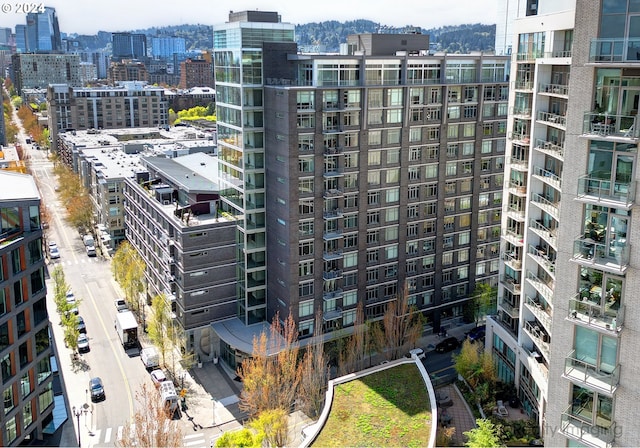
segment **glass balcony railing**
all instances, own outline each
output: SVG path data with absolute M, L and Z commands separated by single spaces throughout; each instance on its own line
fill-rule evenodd
M 620 304 L 619 300 L 605 300 L 604 303 L 600 296 L 601 291 L 597 291 L 601 287 L 593 287 L 593 291 L 584 291 L 569 299 L 568 316 L 569 319 L 594 328 L 601 331 L 605 330 L 610 332 L 617 333 L 621 331 L 624 323 L 624 318 L 625 306 Z
M 499 306 L 508 314 L 511 318 L 516 319 L 519 317 L 519 308 L 517 305 L 513 305 L 507 301 L 503 298 L 500 298 L 498 301 Z
M 579 442 L 584 445 L 595 448 L 611 448 L 615 439 L 616 429 L 616 424 L 614 420 L 608 421 L 603 418 L 598 418 L 599 424 L 594 424 L 591 418 L 592 413 L 581 409 L 571 404 L 561 415 L 561 421 L 560 432 L 566 437 Z
M 536 345 L 541 351 L 543 355 L 545 355 L 546 359 L 549 359 L 550 342 L 550 337 L 548 333 L 544 330 L 536 320 L 531 321 L 525 321 L 523 327 L 525 331 L 531 338 Z
M 551 331 L 551 326 L 552 318 L 548 311 L 550 310 L 549 305 L 546 305 L 538 299 L 534 299 L 527 295 L 525 298 L 525 304 L 527 307 L 540 323 L 544 326 L 547 331 Z
M 544 182 L 551 186 L 557 190 L 561 190 L 561 179 L 558 175 L 551 171 L 541 168 L 543 167 L 535 166 L 534 169 L 534 175 L 541 179 Z
M 519 90 L 532 91 L 533 89 L 533 82 L 531 81 L 515 81 L 514 84 L 514 88 L 515 90 Z
M 586 360 L 578 358 L 574 349 L 565 357 L 565 366 L 563 376 L 571 381 L 608 394 L 613 394 L 616 390 L 619 383 L 620 375 L 620 364 L 614 366 L 602 364 L 599 366 Z
M 583 265 L 592 265 L 597 268 L 610 272 L 621 273 L 625 272 L 629 264 L 630 250 L 630 246 L 625 239 L 617 239 L 608 243 L 604 242 L 598 242 L 591 238 L 587 238 L 582 235 L 574 238 L 574 253 L 572 260 Z
M 335 299 L 340 298 L 343 296 L 343 290 L 341 289 L 337 289 L 332 291 L 327 291 L 323 293 L 323 300 L 328 301 L 326 300 L 331 300 Z
M 501 280 L 506 289 L 510 291 L 511 293 L 520 295 L 521 290 L 521 285 L 519 280 L 507 275 L 504 275 Z
M 515 107 L 511 109 L 511 114 L 519 117 L 520 118 L 530 118 L 532 113 L 532 111 L 530 107 Z
M 337 208 L 330 210 L 328 210 L 323 212 L 323 217 L 326 219 L 337 219 L 342 217 L 343 213 L 341 209 Z
M 526 275 L 526 279 L 547 302 L 551 303 L 553 298 L 553 294 L 555 283 L 552 278 L 544 279 L 539 277 L 532 272 L 527 270 Z
M 526 195 L 527 189 L 526 184 L 512 181 L 509 181 L 508 186 L 509 191 L 514 194 L 520 195 L 521 196 Z
M 634 139 L 638 139 L 640 135 L 637 116 L 625 115 L 615 115 L 606 113 L 586 112 L 583 119 L 583 135 L 593 138 L 605 138 L 612 137 Z
M 535 220 L 531 219 L 530 222 L 530 228 L 539 236 L 549 243 L 555 248 L 557 248 L 557 230 L 548 228 L 544 225 L 542 220 Z
M 512 229 L 504 229 L 502 235 L 506 240 L 515 246 L 519 246 L 519 247 L 523 246 L 524 237 L 523 233 Z
M 323 271 L 323 280 L 332 280 L 342 278 L 344 272 L 340 269 L 332 269 L 334 270 Z
M 551 257 L 547 251 L 539 246 L 535 247 L 532 245 L 528 245 L 528 254 L 541 266 L 551 275 L 554 275 L 555 269 L 555 254 L 553 251 Z
M 587 199 L 597 201 L 607 201 L 620 202 L 626 207 L 631 207 L 635 201 L 636 181 L 624 182 L 616 182 L 609 179 L 602 179 L 590 176 L 588 173 L 578 178 L 578 188 L 577 195 L 579 199 Z
M 512 157 L 508 157 L 507 160 L 507 164 L 509 164 L 511 168 L 518 169 L 516 170 L 522 171 L 526 171 L 528 168 L 528 161 L 526 158 Z
M 540 194 L 534 193 L 531 198 L 531 202 L 537 205 L 541 209 L 545 211 L 553 217 L 557 219 L 559 211 L 559 202 L 553 202 L 546 198 Z
M 516 253 L 504 253 L 502 257 L 503 261 L 510 267 L 515 270 L 521 270 L 522 266 L 522 262 L 520 258 L 518 257 Z
M 323 198 L 327 199 L 328 198 L 336 198 L 344 196 L 344 194 L 342 190 L 335 188 L 331 188 L 333 189 L 328 189 L 324 190 L 323 194 Z
M 589 59 L 590 62 L 600 63 L 623 62 L 640 62 L 640 38 L 595 38 L 591 40 Z

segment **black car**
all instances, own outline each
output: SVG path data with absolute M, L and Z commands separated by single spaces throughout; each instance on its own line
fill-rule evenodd
M 469 340 L 469 341 L 473 342 L 475 341 L 484 339 L 486 332 L 486 327 L 484 324 L 473 329 L 469 332 L 467 336 Z
M 77 321 L 77 328 L 79 333 L 82 333 L 86 334 L 87 332 L 85 323 L 82 317 L 80 316 L 78 316 Z
M 435 351 L 439 353 L 443 353 L 456 349 L 459 345 L 459 341 L 454 337 L 449 337 L 438 343 L 435 347 Z
M 91 402 L 95 402 L 103 400 L 106 398 L 101 378 L 95 377 L 89 380 L 89 388 L 91 392 Z

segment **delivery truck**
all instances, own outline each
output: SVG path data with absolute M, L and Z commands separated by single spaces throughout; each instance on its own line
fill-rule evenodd
M 115 327 L 121 342 L 125 350 L 134 348 L 138 348 L 138 324 L 132 311 L 126 311 L 116 314 Z
M 143 348 L 140 352 L 140 358 L 148 372 L 151 371 L 159 367 L 159 355 L 158 351 L 155 347 L 151 346 L 152 347 Z

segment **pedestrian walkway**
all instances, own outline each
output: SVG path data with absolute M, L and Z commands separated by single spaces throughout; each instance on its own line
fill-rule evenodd
M 464 398 L 454 385 L 448 385 L 437 389 L 437 393 L 442 397 L 449 397 L 453 405 L 438 408 L 439 431 L 446 427 L 452 427 L 456 429 L 452 439 L 452 446 L 464 446 L 466 439 L 463 433 L 472 429 L 476 426 L 474 417 Z

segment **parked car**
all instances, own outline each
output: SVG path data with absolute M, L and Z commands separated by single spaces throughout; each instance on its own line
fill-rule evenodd
M 469 341 L 473 342 L 475 341 L 484 339 L 486 332 L 486 327 L 484 324 L 473 329 L 469 332 L 467 336 L 469 340 Z
M 78 338 L 77 340 L 77 344 L 78 352 L 81 353 L 85 353 L 90 351 L 89 341 L 87 336 L 83 333 L 81 333 Z
M 459 341 L 454 337 L 449 337 L 438 343 L 435 347 L 435 351 L 439 353 L 443 353 L 456 349 L 459 345 Z
M 95 377 L 89 380 L 89 388 L 91 392 L 91 401 L 94 402 L 100 401 L 105 399 L 106 397 L 101 378 Z
M 118 299 L 114 301 L 116 308 L 118 312 L 127 311 L 128 311 L 128 307 L 125 300 L 123 299 Z
M 153 383 L 156 388 L 159 388 L 161 383 L 165 381 L 167 381 L 167 379 L 164 373 L 161 369 L 156 369 L 151 372 L 151 379 Z
M 84 334 L 82 333 L 86 334 L 86 326 L 84 320 L 81 316 L 78 316 L 77 324 L 77 328 L 79 332 L 79 333 Z
M 60 253 L 56 243 L 54 241 L 50 241 L 49 244 L 49 255 L 50 259 L 56 259 L 60 258 Z

